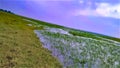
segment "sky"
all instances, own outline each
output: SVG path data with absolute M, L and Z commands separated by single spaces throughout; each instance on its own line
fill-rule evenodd
M 120 38 L 120 0 L 0 0 L 0 8 L 5 9 L 12 11 L 17 14 L 28 17 L 32 18 L 37 19 L 48 22 L 65 26 L 77 29 L 93 32 L 98 33 L 115 37 Z

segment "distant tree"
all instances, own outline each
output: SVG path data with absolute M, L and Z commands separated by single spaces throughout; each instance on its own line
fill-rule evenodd
M 9 13 L 14 14 L 13 12 L 7 10 L 1 9 L 0 10 L 0 11 Z
M 2 9 L 0 9 L 0 11 L 5 11 Z

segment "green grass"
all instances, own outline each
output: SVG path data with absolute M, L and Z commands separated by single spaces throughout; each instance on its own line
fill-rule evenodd
M 22 17 L 15 15 L 3 12 L 0 12 L 0 68 L 62 68 L 62 66 L 58 60 L 54 57 L 52 56 L 50 51 L 42 47 L 42 45 L 37 37 L 33 31 L 35 29 L 40 29 L 38 30 L 42 29 L 40 30 L 44 29 L 40 27 L 38 28 L 26 25 L 31 23 L 23 20 L 22 21 Z
M 81 67 L 86 68 L 119 68 L 120 66 L 120 52 L 119 54 L 120 50 L 120 42 L 117 42 L 117 43 L 113 41 L 112 42 L 108 40 L 109 41 L 105 41 L 106 39 L 107 38 L 97 39 L 93 37 L 91 39 L 88 35 L 88 37 L 84 36 L 76 36 L 72 35 L 74 36 L 64 34 L 51 32 L 48 30 L 40 30 L 38 31 L 40 36 L 39 36 L 41 40 L 45 45 L 44 46 L 46 47 L 54 53 L 59 59 L 63 64 L 65 67 L 72 68 L 83 68 Z M 60 58 L 61 54 L 64 57 Z M 63 59 L 65 60 L 60 60 Z M 49 29 L 51 29 L 50 27 Z M 74 31 L 73 29 L 72 31 Z M 53 48 L 50 48 L 51 47 Z M 56 50 L 58 51 L 55 51 Z
M 120 38 L 117 38 L 108 36 L 95 33 L 82 31 L 76 30 L 71 30 L 68 32 L 75 36 L 79 36 L 91 38 L 99 40 L 103 40 L 102 37 L 103 38 L 107 38 L 105 39 L 113 40 L 119 42 L 120 42 Z M 104 41 L 108 41 L 106 40 L 104 40 Z

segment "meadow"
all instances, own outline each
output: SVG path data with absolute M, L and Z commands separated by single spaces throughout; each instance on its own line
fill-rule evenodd
M 99 40 L 91 38 L 79 36 L 75 36 L 71 34 L 63 34 L 59 32 L 55 33 L 55 31 L 51 32 L 49 27 L 49 29 L 43 30 L 36 30 L 35 32 L 38 36 L 44 45 L 44 47 L 50 50 L 54 56 L 58 57 L 59 60 L 63 63 L 64 67 L 71 68 L 119 68 L 120 66 L 120 52 L 119 54 L 120 50 L 120 43 L 115 41 L 111 41 L 110 39 L 110 41 L 107 39 L 102 38 L 102 40 Z M 104 41 L 105 40 L 107 41 Z
M 120 68 L 120 39 L 104 35 L 94 33 L 80 30 L 78 30 L 62 26 L 56 25 L 57 24 L 52 24 L 45 22 L 29 18 L 17 15 L 4 12 L 0 12 L 0 68 Z
M 50 51 L 51 51 L 53 56 L 57 57 L 58 59 L 62 64 L 64 68 L 119 68 L 120 66 L 120 47 L 120 39 L 108 36 L 95 33 L 79 30 L 74 29 L 66 27 L 53 24 L 46 23 L 44 22 L 40 22 L 36 20 L 28 19 L 23 19 L 32 23 L 31 25 L 29 23 L 29 26 L 35 26 L 33 27 L 40 28 L 41 26 L 42 30 L 41 30 L 38 29 L 33 31 L 37 34 L 37 36 L 42 43 L 44 48 L 46 48 Z

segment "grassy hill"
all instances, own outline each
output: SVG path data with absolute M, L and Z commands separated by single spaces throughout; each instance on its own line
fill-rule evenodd
M 51 52 L 44 48 L 43 48 L 41 43 L 33 31 L 35 29 L 42 29 L 40 28 L 35 28 L 31 26 L 31 27 L 27 25 L 29 22 L 22 20 L 23 19 L 19 16 L 12 14 L 11 14 L 4 12 L 0 12 L 0 68 L 60 68 L 62 67 L 60 63 L 56 58 L 51 55 Z
M 120 66 L 120 43 L 120 39 L 112 37 L 94 33 L 80 30 L 78 30 L 54 24 L 47 23 L 42 21 L 36 20 L 29 18 L 17 15 L 4 12 L 0 12 L 0 67 L 3 68 L 60 68 L 64 67 L 69 68 L 113 68 L 119 68 Z

